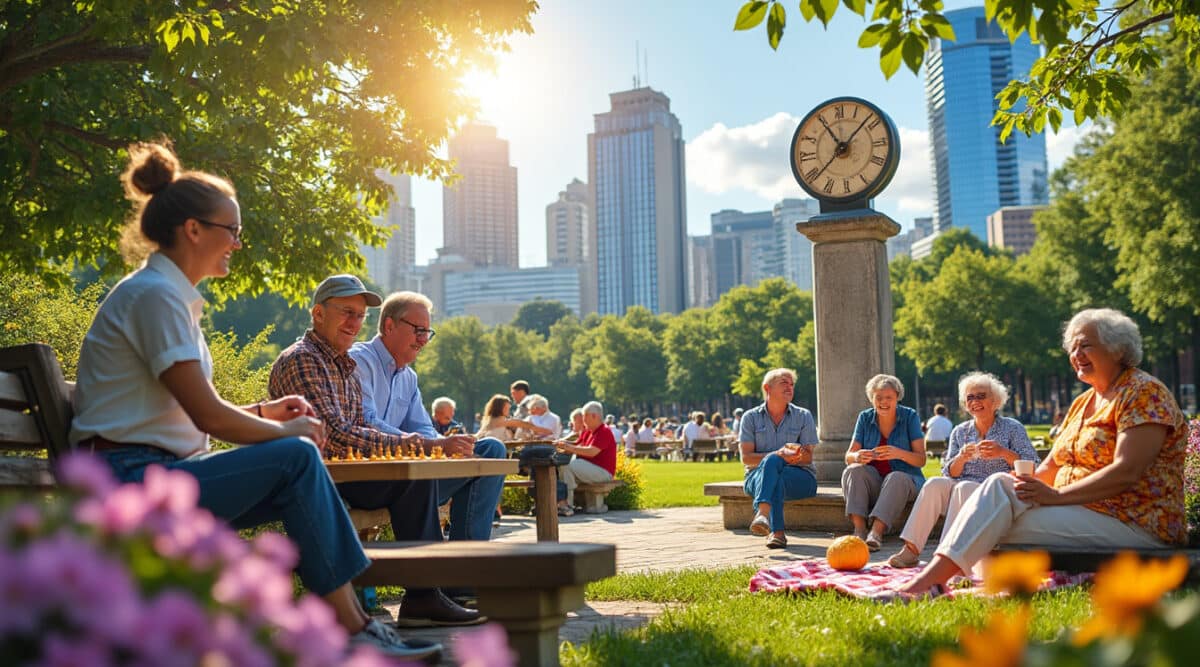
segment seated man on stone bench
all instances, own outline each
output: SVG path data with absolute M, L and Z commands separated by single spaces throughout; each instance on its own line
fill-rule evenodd
M 966 502 L 938 546 L 935 556 L 917 577 L 899 589 L 901 593 L 920 594 L 939 589 L 952 575 L 968 572 L 1001 541 L 1053 549 L 1162 549 L 1185 544 L 1187 536 L 1184 502 L 1183 473 L 1188 424 L 1171 391 L 1156 378 L 1135 367 L 1142 359 L 1142 342 L 1136 323 L 1113 309 L 1089 309 L 1076 314 L 1065 327 L 1062 343 L 1079 380 L 1091 386 L 1072 403 L 1052 451 L 1031 475 L 992 474 Z
M 564 440 L 556 441 L 555 446 L 560 450 L 574 455 L 568 465 L 559 467 L 559 473 L 567 488 L 566 499 L 559 501 L 559 514 L 563 516 L 574 515 L 573 500 L 579 482 L 588 483 L 613 481 L 616 470 L 617 444 L 612 431 L 605 425 L 603 406 L 599 401 L 591 401 L 582 406 L 582 416 L 584 427 L 575 444 Z
M 313 328 L 278 356 L 270 372 L 269 391 L 272 398 L 295 393 L 305 397 L 324 421 L 327 436 L 322 450 L 327 456 L 345 457 L 352 449 L 369 456 L 376 449 L 417 442 L 429 447 L 432 443 L 424 440 L 425 432 L 406 433 L 382 431 L 364 416 L 363 391 L 355 371 L 358 364 L 348 353 L 361 328 L 369 307 L 379 307 L 382 297 L 366 289 L 359 279 L 350 275 L 335 275 L 322 282 L 314 293 L 311 315 Z M 392 480 L 337 483 L 338 492 L 352 508 L 369 510 L 387 508 L 396 540 L 439 541 L 443 539 L 438 514 L 438 486 L 435 480 Z M 486 620 L 477 611 L 461 607 L 437 589 L 407 589 L 397 616 L 397 625 L 408 627 L 472 625 Z M 473 439 L 467 435 L 437 439 L 446 454 L 472 454 Z M 404 325 L 402 347 L 412 350 L 428 342 L 428 335 L 418 336 L 415 326 Z M 490 532 L 491 512 L 495 505 L 493 500 L 485 517 Z

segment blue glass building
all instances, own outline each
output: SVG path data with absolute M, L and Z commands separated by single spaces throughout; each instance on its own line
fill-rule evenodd
M 687 286 L 685 260 L 686 229 L 684 163 L 684 145 L 680 123 L 670 110 L 668 97 L 657 91 L 646 87 L 610 94 L 611 110 L 594 116 L 595 130 L 588 138 L 589 182 L 592 186 L 595 227 L 597 312 L 621 315 L 632 305 L 641 305 L 656 313 L 682 311 L 687 305 Z
M 1045 135 L 1039 134 L 1029 137 L 1014 131 L 1003 145 L 999 140 L 1000 128 L 989 125 L 998 105 L 995 97 L 1013 78 L 1025 78 L 1041 51 L 1025 33 L 1012 44 L 996 24 L 987 22 L 983 6 L 946 12 L 957 38 L 953 41 L 932 39 L 926 61 L 926 95 L 936 183 L 936 232 L 956 226 L 969 228 L 979 239 L 987 241 L 987 217 L 1001 207 L 1046 204 L 1048 199 Z

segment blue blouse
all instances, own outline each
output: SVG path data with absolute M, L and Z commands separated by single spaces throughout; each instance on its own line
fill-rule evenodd
M 919 415 L 914 409 L 901 405 L 896 405 L 896 423 L 888 438 L 888 445 L 912 452 L 912 442 L 924 438 Z M 869 408 L 859 413 L 851 441 L 861 443 L 862 449 L 873 449 L 878 446 L 882 438 L 874 408 Z M 893 458 L 890 462 L 893 471 L 908 474 L 913 480 L 918 490 L 923 486 L 925 479 L 921 468 Z
M 1018 420 L 1009 417 L 997 416 L 985 437 L 980 437 L 973 418 L 956 426 L 951 433 L 947 449 L 943 456 L 942 471 L 944 476 L 949 477 L 949 464 L 967 443 L 985 439 L 994 440 L 1006 448 L 1018 454 L 1018 458 L 1038 463 L 1038 457 L 1025 428 Z M 958 479 L 982 482 L 991 474 L 1011 471 L 1012 467 L 1003 458 L 987 459 L 976 458 L 965 462 Z

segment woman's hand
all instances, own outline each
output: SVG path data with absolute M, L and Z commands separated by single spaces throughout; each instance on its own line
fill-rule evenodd
M 988 440 L 984 439 L 977 443 L 979 457 L 985 459 L 999 458 L 1003 456 L 1002 452 L 1005 448 L 997 442 L 993 440 Z
M 978 451 L 978 443 L 972 442 L 967 442 L 958 453 L 958 457 L 960 457 L 965 461 L 976 457 Z
M 874 454 L 874 460 L 885 461 L 898 458 L 898 456 L 892 447 L 888 445 L 880 445 L 871 450 Z
M 1057 489 L 1032 476 L 1017 476 L 1017 481 L 1014 485 L 1018 498 L 1027 503 L 1034 505 L 1049 505 L 1058 504 L 1060 493 Z
M 868 463 L 877 458 L 876 450 L 861 449 L 854 454 L 856 454 L 855 458 L 857 463 L 864 464 Z

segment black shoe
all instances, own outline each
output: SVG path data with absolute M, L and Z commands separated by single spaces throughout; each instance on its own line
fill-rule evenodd
M 488 619 L 477 610 L 467 609 L 451 600 L 439 590 L 426 594 L 415 597 L 406 594 L 398 611 L 396 623 L 397 627 L 411 628 L 420 627 L 447 627 L 477 625 L 484 622 Z

